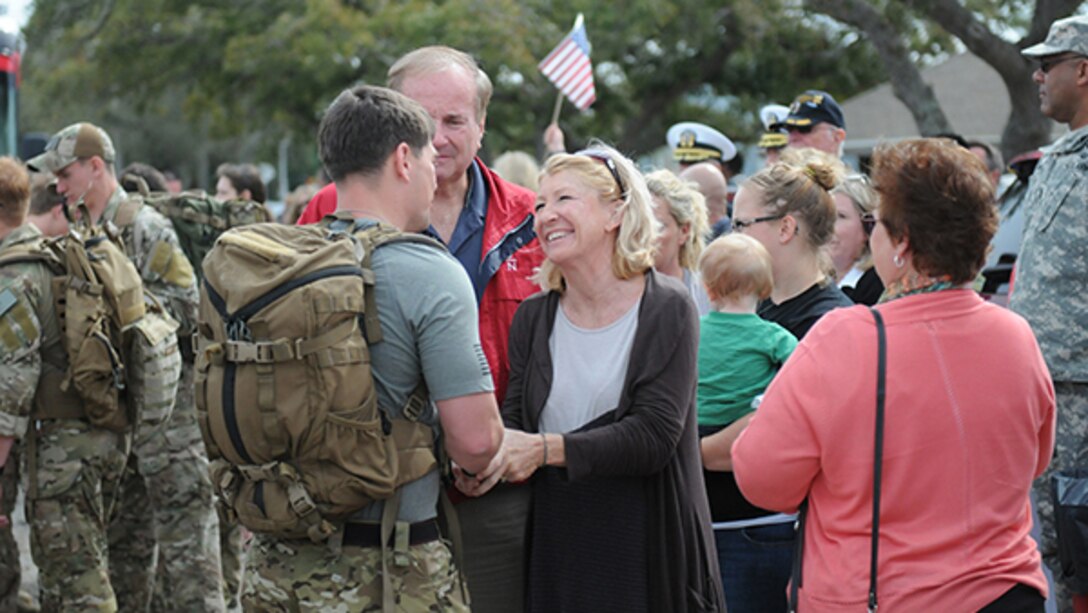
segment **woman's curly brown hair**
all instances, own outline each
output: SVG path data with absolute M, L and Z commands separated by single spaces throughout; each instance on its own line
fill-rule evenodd
M 968 150 L 947 139 L 924 138 L 879 145 L 873 154 L 872 175 L 875 187 L 880 196 L 879 217 L 889 236 L 896 242 L 908 238 L 915 268 L 921 273 L 933 276 L 949 275 L 954 283 L 965 283 L 974 279 L 984 264 L 989 245 L 998 225 L 994 187 L 989 178 L 984 164 Z

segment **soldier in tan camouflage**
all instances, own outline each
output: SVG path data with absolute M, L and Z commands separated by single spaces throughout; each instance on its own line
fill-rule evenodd
M 122 498 L 113 517 L 110 532 L 110 572 L 122 611 L 223 611 L 217 517 L 213 505 L 207 457 L 196 420 L 191 359 L 186 360 L 175 399 L 167 382 L 144 391 L 142 411 L 125 476 Z M 82 199 L 96 222 L 108 221 L 121 228 L 127 255 L 141 275 L 146 290 L 156 298 L 181 325 L 177 335 L 184 356 L 191 356 L 186 344 L 194 329 L 198 299 L 197 281 L 170 222 L 152 208 L 132 201 L 118 184 L 114 172 L 114 149 L 107 132 L 87 122 L 65 127 L 50 140 L 44 153 L 27 163 L 33 169 L 51 172 L 57 177 L 56 191 L 72 204 Z M 169 364 L 143 363 L 136 366 L 153 370 L 167 368 Z M 157 546 L 158 567 L 152 566 Z
M 418 420 L 441 431 L 447 455 L 467 471 L 482 473 L 501 452 L 502 426 L 494 398 L 492 379 L 480 344 L 473 289 L 459 262 L 435 246 L 404 243 L 374 250 L 375 302 L 383 338 L 370 347 L 378 404 L 389 417 L 404 419 L 401 408 L 425 380 L 430 398 Z M 245 611 L 469 611 L 450 550 L 439 534 L 436 519 L 441 479 L 436 468 L 398 488 L 390 508 L 381 500 L 357 509 L 326 543 L 265 533 L 255 535 L 247 562 L 242 600 Z M 407 233 L 426 229 L 435 186 L 433 123 L 421 105 L 389 89 L 361 86 L 341 94 L 327 111 L 319 132 L 321 159 L 337 187 L 340 224 L 386 222 Z M 390 538 L 383 543 L 382 524 L 387 511 L 389 521 Z M 427 297 L 419 300 L 418 287 L 428 287 Z
M 13 460 L 7 454 L 13 439 L 26 437 L 28 474 L 27 516 L 30 524 L 33 555 L 40 570 L 42 605 L 47 611 L 117 611 L 117 602 L 110 582 L 105 524 L 118 488 L 130 442 L 130 436 L 93 426 L 85 418 L 48 417 L 42 399 L 57 387 L 67 367 L 61 329 L 55 309 L 52 286 L 53 274 L 42 262 L 26 261 L 0 265 L 0 465 Z M 43 238 L 35 226 L 25 223 L 30 185 L 24 168 L 9 157 L 0 159 L 0 258 Z M 64 394 L 63 400 L 79 405 L 79 398 Z
M 1034 330 L 1054 381 L 1058 409 L 1055 453 L 1046 472 L 1034 484 L 1042 537 L 1040 547 L 1044 560 L 1054 573 L 1055 600 L 1061 613 L 1073 611 L 1073 600 L 1077 600 L 1077 610 L 1088 610 L 1088 569 L 1081 569 L 1080 576 L 1065 576 L 1059 564 L 1050 480 L 1053 473 L 1077 468 L 1088 470 L 1088 301 L 1088 174 L 1088 15 L 1054 21 L 1044 42 L 1023 50 L 1023 55 L 1039 62 L 1033 78 L 1039 87 L 1042 114 L 1067 125 L 1070 131 L 1047 149 L 1030 180 L 1029 189 L 1024 198 L 1026 220 L 1017 265 L 1016 285 L 1009 306 L 1027 319 Z

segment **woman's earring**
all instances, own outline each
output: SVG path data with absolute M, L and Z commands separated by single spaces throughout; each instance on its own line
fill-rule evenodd
M 898 268 L 902 268 L 905 263 L 901 255 L 895 254 L 893 257 L 893 261 L 894 265 Z

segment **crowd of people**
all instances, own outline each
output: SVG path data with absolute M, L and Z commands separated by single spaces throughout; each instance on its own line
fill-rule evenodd
M 970 147 L 947 138 L 918 138 L 877 146 L 867 175 L 840 161 L 847 120 L 832 95 L 812 89 L 763 113 L 765 167 L 743 178 L 734 142 L 710 126 L 686 121 L 668 131 L 678 170 L 648 170 L 599 140 L 571 154 L 557 124 L 543 134 L 549 154 L 539 169 L 531 155 L 502 155 L 491 169 L 479 156 L 492 89 L 489 77 L 467 53 L 439 45 L 414 50 L 392 63 L 386 87 L 363 85 L 343 91 L 327 109 L 317 135 L 319 157 L 332 183 L 313 194 L 294 226 L 224 235 L 201 266 L 189 261 L 170 220 L 135 196 L 170 190 L 164 176 L 143 164 L 115 171 L 116 152 L 106 131 L 83 121 L 63 129 L 29 162 L 0 158 L 0 365 L 0 610 L 16 609 L 19 567 L 7 520 L 22 480 L 43 611 L 434 611 L 844 611 L 848 610 L 1038 612 L 1052 595 L 1060 611 L 1088 611 L 1088 569 L 1058 554 L 1087 545 L 1057 531 L 1050 475 L 1088 466 L 1088 264 L 1083 157 L 1088 138 L 1088 17 L 1055 21 L 1045 41 L 1022 52 L 1034 60 L 1043 113 L 1071 128 L 1042 158 L 1025 194 L 1026 222 L 1010 310 L 987 302 L 974 290 L 998 226 L 992 147 Z M 102 280 L 91 334 L 108 349 L 94 362 L 80 336 L 84 294 L 54 247 L 91 249 L 103 241 L 119 246 L 114 270 L 133 270 L 144 293 L 123 336 L 111 336 L 110 313 L 124 310 L 123 294 Z M 297 323 L 335 322 L 305 338 L 286 337 L 282 316 L 255 317 L 235 297 L 281 274 L 288 282 L 252 303 L 263 308 L 306 285 Z M 319 473 L 356 467 L 395 454 L 387 490 L 377 496 L 320 487 Z M 217 198 L 264 202 L 264 186 L 254 166 L 224 165 L 217 170 Z M 102 420 L 102 400 L 80 384 L 104 376 L 139 409 L 124 423 Z M 352 274 L 323 290 L 307 261 L 346 242 Z M 408 467 L 405 423 L 426 439 Z M 1032 538 L 1033 490 L 1042 541 Z M 284 362 L 307 384 L 292 390 Z M 377 406 L 381 417 L 362 423 L 364 407 Z

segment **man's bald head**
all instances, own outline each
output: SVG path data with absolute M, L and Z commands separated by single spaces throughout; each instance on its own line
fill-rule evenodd
M 727 183 L 721 171 L 714 163 L 703 162 L 685 168 L 679 175 L 681 179 L 695 183 L 705 199 L 708 211 L 709 222 L 713 226 L 718 220 L 727 215 L 727 206 L 728 188 Z

